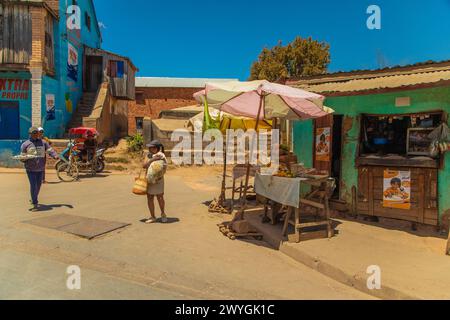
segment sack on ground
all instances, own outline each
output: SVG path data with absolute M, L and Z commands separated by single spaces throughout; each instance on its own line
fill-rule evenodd
M 164 175 L 166 172 L 167 165 L 165 161 L 163 160 L 157 160 L 159 161 L 152 162 L 148 169 L 147 176 L 147 181 L 149 184 L 153 184 L 157 183 L 160 179 L 162 179 Z

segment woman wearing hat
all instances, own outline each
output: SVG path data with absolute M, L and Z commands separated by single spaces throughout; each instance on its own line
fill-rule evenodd
M 151 217 L 144 223 L 150 224 L 156 222 L 155 208 L 154 201 L 156 195 L 161 212 L 161 221 L 166 224 L 167 218 L 165 212 L 164 187 L 164 177 L 162 174 L 162 177 L 154 183 L 149 183 L 147 193 L 148 206 Z M 163 174 L 167 167 L 167 161 L 166 157 L 164 153 L 164 146 L 158 141 L 156 140 L 147 145 L 149 149 L 149 153 L 143 167 L 147 170 L 153 162 L 158 161 L 163 161 Z

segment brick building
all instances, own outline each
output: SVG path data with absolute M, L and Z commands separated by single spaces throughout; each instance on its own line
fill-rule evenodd
M 131 136 L 142 129 L 143 117 L 149 117 L 155 119 L 159 118 L 161 111 L 174 109 L 176 108 L 196 105 L 196 101 L 193 97 L 194 93 L 204 88 L 207 82 L 221 82 L 230 81 L 236 79 L 209 79 L 187 78 L 160 78 L 136 77 L 136 97 L 135 102 L 130 102 L 128 110 L 128 131 Z

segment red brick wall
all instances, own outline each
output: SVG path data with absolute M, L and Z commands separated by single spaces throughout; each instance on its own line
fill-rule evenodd
M 164 110 L 169 110 L 181 107 L 196 105 L 196 102 L 192 95 L 202 89 L 200 88 L 142 88 L 136 87 L 136 102 L 130 102 L 128 109 L 128 127 L 129 135 L 132 135 L 136 133 L 136 117 L 149 117 L 155 119 L 159 118 L 159 114 Z
M 148 88 L 136 87 L 136 99 L 139 103 L 143 99 L 178 99 L 193 100 L 193 94 L 203 89 L 201 88 Z

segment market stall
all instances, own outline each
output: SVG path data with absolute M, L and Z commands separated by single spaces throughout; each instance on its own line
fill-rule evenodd
M 302 172 L 285 174 L 269 175 L 257 174 L 255 180 L 255 192 L 259 195 L 271 200 L 265 206 L 263 222 L 270 222 L 274 225 L 278 223 L 279 219 L 284 213 L 284 225 L 282 233 L 285 237 L 290 223 L 294 228 L 294 234 L 288 236 L 289 241 L 294 242 L 319 237 L 332 237 L 334 234 L 330 217 L 329 200 L 334 190 L 335 184 L 334 180 L 327 176 L 307 174 L 303 167 Z M 301 192 L 302 186 L 306 186 L 310 187 L 312 191 L 303 196 Z M 268 216 L 270 210 L 270 218 Z
M 208 83 L 203 91 L 198 92 L 193 96 L 199 101 L 205 101 L 220 110 L 234 115 L 241 116 L 256 120 L 255 127 L 256 131 L 260 122 L 265 120 L 282 119 L 297 120 L 319 118 L 328 115 L 334 111 L 322 105 L 325 97 L 320 95 L 278 84 L 262 81 L 246 82 L 233 81 L 226 83 Z M 235 216 L 231 224 L 226 224 L 229 230 L 233 229 L 233 223 L 241 223 L 244 218 L 246 207 L 251 165 L 249 160 L 247 165 L 242 208 Z M 242 235 L 244 233 L 236 232 L 236 234 Z M 249 149 L 253 151 L 253 146 Z
M 439 225 L 438 210 L 438 171 L 442 166 L 443 154 L 449 149 L 448 138 L 448 129 L 446 125 L 443 112 L 436 112 L 390 115 L 362 115 L 359 153 L 356 159 L 358 170 L 357 212 L 371 216 L 399 219 L 435 226 Z

